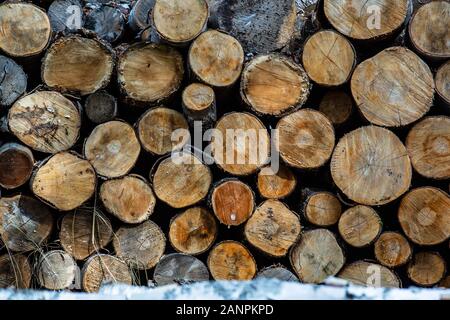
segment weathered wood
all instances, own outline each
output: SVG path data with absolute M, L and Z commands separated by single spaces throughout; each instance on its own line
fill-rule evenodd
M 0 187 L 7 189 L 13 189 L 21 186 L 29 180 L 34 166 L 34 158 L 31 150 L 24 146 L 16 143 L 6 143 L 0 147 Z
M 182 253 L 193 255 L 197 255 L 205 252 L 210 249 L 217 236 L 218 230 L 216 222 L 211 213 L 206 209 L 202 207 L 193 207 L 179 214 L 171 219 L 168 236 L 171 244 L 174 249 Z
M 290 271 L 284 267 L 279 265 L 275 265 L 263 269 L 259 271 L 256 277 L 258 279 L 266 278 L 269 279 L 276 279 L 282 281 L 291 281 L 295 282 L 299 279 Z
M 7 57 L 0 55 L 0 111 L 2 107 L 8 107 L 14 103 L 27 89 L 27 76 L 20 65 L 19 65 L 13 60 Z
M 324 96 L 320 103 L 319 111 L 326 115 L 329 120 L 336 126 L 340 126 L 346 123 L 350 118 L 353 112 L 353 104 L 352 97 L 345 92 L 344 91 L 330 90 Z
M 75 279 L 78 267 L 72 257 L 67 253 L 61 250 L 52 250 L 41 255 L 37 268 L 37 276 L 39 284 L 46 289 L 55 290 L 60 290 L 65 289 L 72 285 Z
M 228 226 L 237 226 L 242 224 L 247 221 L 252 214 L 255 207 L 255 197 L 251 188 L 246 184 L 234 178 L 221 180 L 213 186 L 209 201 L 214 213 L 220 222 Z
M 211 127 L 217 121 L 217 110 L 214 90 L 209 86 L 199 83 L 192 83 L 183 90 L 182 97 L 182 105 L 183 111 L 189 123 L 193 128 L 196 121 L 201 122 L 205 130 Z
M 100 287 L 105 284 L 112 283 L 121 283 L 131 285 L 133 281 L 132 275 L 126 263 L 119 259 L 113 256 L 104 254 L 98 254 L 89 258 L 85 263 L 82 270 L 82 286 L 85 291 L 90 293 L 99 291 Z
M 47 206 L 33 198 L 23 195 L 9 197 L 4 197 L 0 199 L 0 233 L 2 240 L 7 248 L 12 251 L 19 252 L 24 252 L 38 250 L 48 239 L 53 228 L 54 223 L 51 210 Z
M 260 55 L 251 60 L 245 67 L 242 74 L 240 86 L 240 93 L 244 103 L 257 113 L 262 115 L 281 116 L 285 114 L 296 110 L 304 105 L 308 98 L 311 90 L 311 85 L 307 74 L 301 65 L 297 64 L 288 57 L 278 54 L 272 54 L 268 55 Z
M 342 213 L 342 206 L 338 198 L 333 194 L 329 192 L 307 189 L 302 190 L 302 212 L 306 219 L 314 225 L 321 227 L 329 227 L 338 223 Z
M 82 159 L 79 155 L 69 152 L 62 152 L 48 158 L 41 162 L 31 178 L 30 185 L 32 191 L 37 197 L 61 211 L 67 211 L 72 210 L 80 206 L 90 198 L 94 193 L 96 186 L 96 174 L 91 164 L 86 160 Z
M 426 287 L 435 285 L 441 280 L 442 280 L 446 273 L 446 266 L 445 261 L 438 253 L 432 252 L 420 252 L 415 254 L 412 259 L 408 266 L 407 273 L 409 279 L 413 281 L 417 285 Z
M 84 12 L 85 17 L 84 20 L 84 28 L 93 31 L 99 38 L 112 43 L 116 42 L 123 36 L 125 29 L 125 18 L 123 14 L 118 9 L 113 6 L 106 5 L 102 5 L 92 9 L 85 9 Z
M 449 61 L 440 66 L 436 73 L 435 80 L 436 92 L 438 96 L 449 109 L 450 107 L 450 61 Z
M 44 51 L 50 41 L 51 35 L 51 27 L 49 19 L 44 10 L 30 3 L 7 2 L 0 5 L 0 15 L 2 18 L 2 31 L 0 35 L 0 49 L 10 56 L 17 57 L 28 57 L 37 55 Z
M 366 205 L 381 205 L 389 203 L 398 198 L 408 190 L 411 184 L 412 172 L 410 161 L 405 147 L 396 135 L 386 129 L 373 126 L 366 126 L 353 131 L 345 135 L 337 145 L 331 160 L 331 173 L 334 181 L 340 190 L 349 198 L 358 203 Z
M 256 263 L 251 253 L 245 246 L 238 242 L 234 241 L 223 241 L 215 246 L 209 253 L 207 264 L 212 276 L 216 280 L 249 280 L 253 279 L 257 271 Z
M 134 224 L 143 222 L 148 219 L 153 212 L 156 204 L 156 198 L 149 184 L 143 177 L 135 175 L 129 175 L 122 178 L 108 180 L 101 185 L 100 192 L 100 197 L 107 211 L 125 223 Z
M 128 20 L 128 24 L 134 32 L 139 32 L 147 28 L 151 25 L 151 14 L 156 0 L 137 0 L 129 14 Z
M 25 96 L 14 103 L 10 109 L 8 115 L 8 125 L 9 129 L 18 139 L 31 148 L 37 151 L 48 153 L 55 153 L 67 150 L 73 146 L 78 139 L 81 125 L 81 115 L 80 111 L 74 103 L 59 93 L 54 91 L 38 91 Z
M 355 70 L 351 82 L 351 90 L 356 103 L 364 117 L 373 124 L 381 126 L 394 127 L 404 126 L 413 123 L 425 115 L 429 110 L 433 102 L 434 92 L 434 81 L 430 68 L 420 58 L 407 48 L 401 47 L 391 47 L 358 65 Z
M 365 261 L 358 261 L 344 267 L 337 277 L 347 280 L 356 285 L 370 287 L 399 288 L 400 288 L 401 284 L 400 280 L 396 274 L 392 271 L 384 266 L 369 262 Z
M 406 142 L 406 146 L 413 167 L 420 175 L 433 179 L 446 179 L 450 178 L 450 117 L 442 116 L 435 116 L 433 117 L 427 117 L 413 127 L 409 133 Z
M 393 268 L 401 266 L 405 264 L 409 261 L 412 256 L 412 250 L 411 246 L 406 238 L 401 234 L 397 232 L 383 232 L 375 243 L 374 247 L 374 251 L 376 259 L 383 265 L 387 267 Z
M 144 270 L 153 268 L 158 262 L 164 253 L 166 245 L 166 239 L 164 234 L 158 225 L 151 221 L 148 220 L 141 224 L 136 226 L 121 226 L 113 238 L 113 247 L 118 258 L 122 259 L 133 268 Z
M 105 91 L 97 91 L 87 97 L 84 109 L 89 120 L 95 124 L 99 124 L 114 120 L 116 117 L 118 112 L 117 103 L 117 99 Z
M 31 282 L 32 272 L 31 267 L 26 256 L 19 254 L 9 255 L 11 254 L 5 254 L 0 256 L 0 288 L 8 288 L 25 289 L 30 287 Z
M 116 120 L 101 124 L 94 128 L 90 135 L 85 142 L 83 150 L 86 159 L 91 163 L 98 175 L 108 178 L 116 178 L 126 175 L 134 166 L 141 151 L 141 147 L 134 130 L 128 123 Z
M 297 180 L 295 176 L 289 167 L 281 165 L 275 173 L 270 167 L 265 167 L 259 171 L 257 179 L 257 187 L 260 194 L 263 198 L 270 199 L 282 199 L 289 196 L 295 189 L 297 184 Z M 266 174 L 269 172 L 271 174 Z
M 80 208 L 64 215 L 60 226 L 59 237 L 61 244 L 65 251 L 77 260 L 84 260 L 93 253 L 99 251 L 107 245 L 112 240 L 113 230 L 111 224 L 108 218 L 95 208 Z
M 294 167 L 301 169 L 315 169 L 324 165 L 331 157 L 335 143 L 335 137 L 333 125 L 322 113 L 312 109 L 303 109 L 282 118 L 277 124 L 279 143 L 279 149 L 280 155 L 284 162 Z
M 267 200 L 257 207 L 255 211 L 245 225 L 245 236 L 249 243 L 261 251 L 273 257 L 281 257 L 285 256 L 298 239 L 301 231 L 301 226 L 299 217 L 284 204 L 277 200 Z
M 450 236 L 450 198 L 448 194 L 441 190 L 433 187 L 422 187 L 410 191 L 401 201 L 398 211 L 398 218 L 401 226 L 407 237 L 416 244 L 423 245 L 433 245 L 445 242 Z
M 207 268 L 201 260 L 191 256 L 179 253 L 174 253 L 163 256 L 156 266 L 154 272 L 154 280 L 158 286 L 162 286 L 172 284 L 183 284 L 204 281 L 209 281 L 209 273 Z
M 188 141 L 189 134 L 188 130 L 189 128 L 188 123 L 183 114 L 175 110 L 164 107 L 156 107 L 145 112 L 140 118 L 137 123 L 137 134 L 143 148 L 152 154 L 161 156 L 171 152 L 182 148 Z M 184 137 L 178 141 L 174 141 L 172 136 L 176 130 L 180 130 L 181 129 L 186 130 L 186 137 Z
M 83 21 L 81 1 L 77 0 L 54 0 L 50 5 L 48 9 L 48 15 L 53 32 L 59 33 L 57 32 L 67 33 L 74 32 L 78 30 L 83 27 Z

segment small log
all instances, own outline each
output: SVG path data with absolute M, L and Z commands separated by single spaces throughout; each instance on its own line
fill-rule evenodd
M 59 237 L 61 244 L 65 251 L 77 260 L 84 260 L 93 253 L 97 252 L 106 246 L 112 240 L 113 230 L 111 224 L 108 218 L 99 211 L 95 209 L 81 208 L 65 214 L 61 222 Z
M 228 1 L 215 1 L 218 3 L 212 6 L 212 21 L 214 26 L 229 33 L 238 39 L 243 45 L 246 52 L 253 53 L 266 53 L 278 50 L 286 46 L 289 42 L 294 34 L 296 18 L 296 6 L 294 0 L 262 0 L 260 1 L 248 0 L 242 1 L 233 1 L 231 5 Z
M 112 43 L 116 42 L 123 36 L 125 29 L 125 18 L 119 9 L 109 5 L 102 5 L 95 8 L 85 10 L 85 15 L 84 28 L 92 31 L 101 39 L 108 42 Z
M 135 32 L 139 32 L 150 27 L 151 23 L 151 14 L 156 0 L 137 0 L 130 12 L 128 19 L 128 23 L 131 29 Z
M 24 146 L 16 143 L 6 143 L 0 147 L 0 187 L 7 189 L 13 189 L 21 186 L 29 180 L 34 166 L 34 158 L 31 150 Z
M 2 18 L 2 31 L 0 35 L 0 49 L 8 55 L 14 57 L 28 57 L 37 55 L 45 50 L 50 40 L 52 32 L 50 22 L 47 15 L 44 10 L 30 3 L 23 3 L 7 2 L 0 5 L 0 15 Z
M 346 242 L 353 247 L 360 248 L 368 246 L 375 242 L 381 233 L 382 229 L 382 220 L 376 211 L 370 207 L 359 205 L 349 209 L 344 212 L 339 220 L 338 228 L 341 236 L 344 240 Z
M 33 198 L 23 195 L 19 195 L 10 198 L 4 197 L 0 199 L 0 233 L 2 240 L 7 248 L 12 251 L 19 252 L 24 252 L 37 250 L 46 242 L 52 231 L 54 223 L 51 210 L 41 202 Z
M 300 236 L 301 228 L 299 217 L 284 204 L 277 200 L 267 200 L 257 207 L 255 211 L 245 225 L 245 236 L 249 243 L 261 251 L 273 257 L 282 257 L 286 255 L 291 247 L 294 245 Z
M 401 283 L 399 278 L 394 272 L 387 268 L 381 265 L 369 262 L 363 261 L 358 261 L 344 267 L 338 275 L 338 277 L 348 281 L 355 285 L 367 287 L 399 288 L 401 287 Z
M 133 277 L 126 263 L 119 259 L 113 256 L 104 254 L 98 254 L 89 258 L 85 263 L 82 270 L 82 284 L 83 290 L 89 293 L 98 292 L 102 285 L 110 283 L 121 283 L 131 285 L 133 282 Z
M 276 127 L 278 130 L 279 146 L 278 146 L 281 158 L 284 162 L 293 167 L 301 169 L 315 169 L 323 166 L 331 157 L 335 143 L 335 135 L 332 123 L 321 113 L 312 109 L 304 109 L 281 118 Z
M 32 176 L 30 183 L 31 189 L 36 196 L 59 210 L 64 211 L 72 210 L 80 206 L 90 198 L 94 193 L 96 186 L 96 174 L 91 164 L 76 154 L 69 152 L 62 152 L 48 158 L 41 163 Z
M 10 132 L 14 134 L 18 139 L 34 150 L 47 153 L 55 153 L 67 150 L 73 146 L 78 139 L 81 125 L 81 115 L 80 111 L 74 103 L 59 93 L 54 91 L 39 91 L 28 95 L 16 101 L 9 111 L 8 116 L 8 124 Z
M 212 182 L 212 176 L 209 168 L 201 162 L 198 158 L 191 154 L 184 152 L 177 156 L 175 161 L 170 157 L 161 161 L 157 167 L 155 173 L 151 178 L 156 196 L 162 201 L 174 208 L 184 208 L 195 204 L 205 198 Z
M 408 30 L 411 42 L 415 49 L 421 54 L 432 59 L 446 59 L 450 58 L 450 46 L 449 41 L 450 37 L 450 33 L 448 21 L 450 17 L 450 3 L 445 0 L 441 1 L 433 1 L 422 6 L 416 11 L 411 19 Z
M 434 245 L 442 243 L 446 241 L 450 238 L 450 199 L 449 195 L 440 189 L 432 187 L 422 187 L 411 191 L 403 198 L 400 204 L 398 212 L 398 218 L 401 226 L 407 237 L 416 244 L 423 245 Z
M 204 0 L 155 0 L 155 4 L 152 13 L 152 21 L 155 29 L 159 36 L 162 40 L 174 45 L 185 45 L 194 39 L 206 28 L 206 24 L 208 20 L 209 14 L 208 3 Z
M 27 88 L 27 76 L 20 65 L 19 65 L 11 59 L 7 57 L 0 55 L 0 111 L 2 107 L 8 107 L 14 103 L 22 94 L 24 94 Z
M 308 75 L 314 82 L 320 85 L 329 87 L 342 85 L 348 82 L 351 76 L 356 63 L 356 52 L 352 44 L 343 36 L 332 30 L 323 30 L 312 35 L 306 42 L 304 46 L 302 57 L 303 64 Z
M 350 118 L 353 112 L 353 104 L 352 97 L 343 91 L 331 90 L 324 95 L 319 107 L 319 111 L 326 115 L 329 120 L 336 126 L 340 126 L 346 123 Z
M 225 179 L 215 184 L 210 195 L 209 203 L 212 208 L 214 213 L 220 222 L 228 226 L 237 226 L 242 224 L 247 221 L 254 211 L 255 205 L 255 197 L 251 188 L 246 184 L 236 179 Z
M 225 171 L 234 175 L 241 176 L 251 175 L 256 172 L 269 161 L 271 143 L 269 134 L 265 126 L 260 119 L 249 113 L 233 112 L 223 116 L 216 124 L 215 128 L 220 136 L 220 138 L 214 139 L 212 143 L 212 153 L 215 161 L 218 166 Z
M 257 187 L 260 194 L 263 198 L 270 199 L 282 199 L 287 197 L 292 194 L 295 189 L 297 184 L 297 180 L 290 168 L 281 164 L 279 168 L 276 173 L 269 167 L 265 167 L 258 173 L 257 182 Z M 268 169 L 271 174 L 266 174 Z
M 318 229 L 305 232 L 297 243 L 292 249 L 290 253 L 290 261 L 293 268 L 302 282 L 309 283 L 321 283 L 329 277 L 334 276 L 339 272 L 344 265 L 345 261 L 343 250 L 339 245 L 333 233 L 325 229 Z
M 217 113 L 215 95 L 214 90 L 209 86 L 199 83 L 193 83 L 185 88 L 182 94 L 182 105 L 184 114 L 185 114 L 190 125 L 194 127 L 195 120 L 201 122 L 205 129 L 209 128 L 217 121 Z
M 158 225 L 151 221 L 148 220 L 141 224 L 136 226 L 122 226 L 116 233 L 113 239 L 113 246 L 118 258 L 122 259 L 133 268 L 141 270 L 151 269 L 156 265 L 164 253 L 166 245 L 166 239 L 164 234 Z
M 239 42 L 233 37 L 227 34 L 215 30 L 211 30 L 201 34 L 192 44 L 189 50 L 188 57 L 188 61 L 190 68 L 195 76 L 202 82 L 213 87 L 224 88 L 232 86 L 239 78 L 242 68 L 244 60 L 244 52 Z
M 420 58 L 407 48 L 401 47 L 391 47 L 358 65 L 355 70 L 351 82 L 351 90 L 357 105 L 365 118 L 373 124 L 381 126 L 396 127 L 408 125 L 422 118 L 429 110 L 433 103 L 434 89 L 434 80 L 430 68 Z
M 329 192 L 306 189 L 302 193 L 303 202 L 302 207 L 302 212 L 306 219 L 312 224 L 321 227 L 329 227 L 337 224 L 341 216 L 342 212 L 342 206 L 338 198 L 333 194 Z
M 65 289 L 72 285 L 75 279 L 78 267 L 72 257 L 67 253 L 61 250 L 53 250 L 42 254 L 37 268 L 38 272 L 37 276 L 39 284 L 46 289 L 55 290 L 60 290 Z
M 258 279 L 276 279 L 282 281 L 288 281 L 297 282 L 298 278 L 290 271 L 284 267 L 282 266 L 275 265 L 263 269 L 259 271 L 256 277 Z
M 179 253 L 174 253 L 165 256 L 159 261 L 154 270 L 154 280 L 158 286 L 162 286 L 172 284 L 186 284 L 195 282 L 208 281 L 209 279 L 209 273 L 207 268 L 201 260 L 191 256 Z
M 32 273 L 31 267 L 26 256 L 19 254 L 12 255 L 8 254 L 0 255 L 0 288 L 4 289 L 8 288 L 25 289 L 30 288 Z
M 108 178 L 116 178 L 126 175 L 134 166 L 141 151 L 141 147 L 134 130 L 130 125 L 122 121 L 112 121 L 97 125 L 85 142 L 83 150 L 86 159 L 91 163 L 98 175 Z
M 427 117 L 413 127 L 409 133 L 406 142 L 406 146 L 413 167 L 420 175 L 433 179 L 450 179 L 450 117 L 442 116 L 436 116 L 434 117 Z
M 140 43 L 131 46 L 123 52 L 119 59 L 117 69 L 119 86 L 127 101 L 137 104 L 147 104 L 157 105 L 168 99 L 179 89 L 184 75 L 183 58 L 179 52 L 168 46 L 158 44 Z
M 368 126 L 360 128 L 345 135 L 336 146 L 331 162 L 331 172 L 333 180 L 340 190 L 350 199 L 358 203 L 366 205 L 382 205 L 393 201 L 398 198 L 408 190 L 411 184 L 412 172 L 410 161 L 405 147 L 395 134 L 386 129 L 373 126 Z
M 48 15 L 53 32 L 58 33 L 60 32 L 65 33 L 75 32 L 83 27 L 83 19 L 82 12 L 83 14 L 81 3 L 79 0 L 54 0 L 50 5 L 48 9 Z
M 355 1 L 337 0 L 324 0 L 323 4 L 325 16 L 334 28 L 344 35 L 353 39 L 366 41 L 371 40 L 385 39 L 402 28 L 408 16 L 409 4 L 409 0 L 397 0 L 399 1 L 383 0 Z
M 435 80 L 436 92 L 439 98 L 440 98 L 444 105 L 450 108 L 450 61 L 448 61 L 441 66 L 436 73 Z
M 71 92 L 83 95 L 87 95 L 99 90 L 107 86 L 110 80 L 113 71 L 114 59 L 111 48 L 102 42 L 94 39 L 90 39 L 77 36 L 70 36 L 61 38 L 53 43 L 51 47 L 48 49 L 41 66 L 41 76 L 43 81 L 48 87 L 56 89 L 63 92 Z
M 245 67 L 243 71 L 240 86 L 240 94 L 245 104 L 257 113 L 262 115 L 281 116 L 285 114 L 296 110 L 304 105 L 308 98 L 311 90 L 311 85 L 307 74 L 301 65 L 297 64 L 289 58 L 285 56 L 276 54 L 258 56 L 250 61 Z
M 96 124 L 99 124 L 114 120 L 117 116 L 118 111 L 116 98 L 105 91 L 98 91 L 88 96 L 85 103 L 85 111 L 87 116 L 90 121 Z
M 170 223 L 169 238 L 172 247 L 179 252 L 191 255 L 197 255 L 206 252 L 213 244 L 217 236 L 218 230 L 216 221 L 210 212 L 206 209 L 202 207 L 193 207 L 179 214 L 173 218 Z
M 401 234 L 397 232 L 383 232 L 375 243 L 374 247 L 374 251 L 376 259 L 383 265 L 387 267 L 394 268 L 399 267 L 407 263 L 411 259 L 412 255 L 412 250 L 411 246 L 406 238 Z
M 175 150 L 179 150 L 187 143 L 188 139 L 181 139 L 181 141 L 174 141 L 172 136 L 176 130 L 182 129 L 186 130 L 186 135 L 188 135 L 189 126 L 187 121 L 181 113 L 175 110 L 164 107 L 157 107 L 149 110 L 141 116 L 137 123 L 137 134 L 143 148 L 152 154 L 162 156 Z
M 122 178 L 108 180 L 101 185 L 100 192 L 100 197 L 107 211 L 112 214 L 123 222 L 131 224 L 141 223 L 148 219 L 153 212 L 156 204 L 156 198 L 149 184 L 143 177 L 136 175 L 129 175 Z
M 408 266 L 407 273 L 409 279 L 419 286 L 427 287 L 432 286 L 436 284 L 443 279 L 446 273 L 446 265 L 445 261 L 440 254 L 433 252 L 420 252 L 415 254 L 412 259 Z
M 253 279 L 257 271 L 256 263 L 251 253 L 245 246 L 238 242 L 234 241 L 223 241 L 215 246 L 209 253 L 207 264 L 212 276 L 216 280 L 249 280 Z

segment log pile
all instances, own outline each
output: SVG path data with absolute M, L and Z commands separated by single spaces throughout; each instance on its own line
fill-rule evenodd
M 208 280 L 244 280 L 268 278 L 321 284 L 331 275 L 368 287 L 449 286 L 450 230 L 450 45 L 450 1 L 373 0 L 257 0 L 88 0 L 12 1 L 0 3 L 0 244 L 0 287 L 96 291 L 105 283 L 116 282 L 140 285 L 180 284 Z

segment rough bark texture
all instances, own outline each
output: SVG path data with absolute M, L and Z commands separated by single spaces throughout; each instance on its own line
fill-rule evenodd
M 209 280 L 209 271 L 203 262 L 196 258 L 189 255 L 174 253 L 165 256 L 161 259 L 155 268 L 154 275 L 154 280 L 158 286 L 173 284 L 183 284 L 201 281 L 205 281 Z

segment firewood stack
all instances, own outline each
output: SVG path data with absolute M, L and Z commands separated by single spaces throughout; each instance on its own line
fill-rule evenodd
M 45 0 L 39 1 L 7 1 L 0 4 L 0 287 L 96 291 L 106 283 L 119 282 L 137 285 L 183 283 L 207 280 L 244 280 L 270 278 L 320 284 L 333 275 L 367 287 L 449 286 L 450 230 L 450 6 L 449 0 L 422 1 L 410 0 L 109 0 Z

